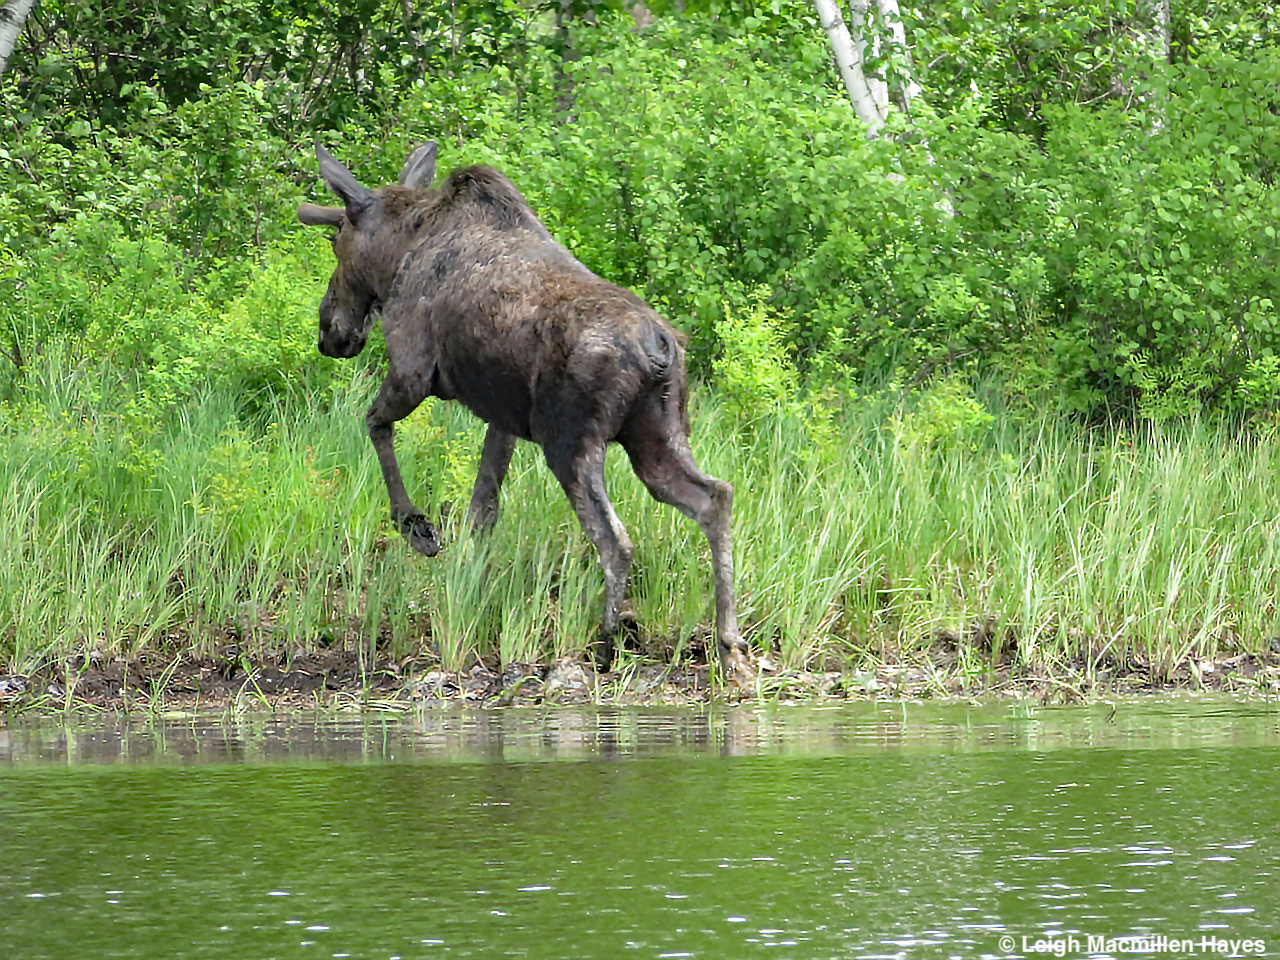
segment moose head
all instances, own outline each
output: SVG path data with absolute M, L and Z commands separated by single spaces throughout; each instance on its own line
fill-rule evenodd
M 366 343 L 378 305 L 386 298 L 404 248 L 396 230 L 385 230 L 388 203 L 403 207 L 406 192 L 417 193 L 428 189 L 434 177 L 437 147 L 433 141 L 414 150 L 401 170 L 398 187 L 366 189 L 345 166 L 319 144 L 316 149 L 321 175 L 331 190 L 343 201 L 343 207 L 328 207 L 304 202 L 298 209 L 298 219 L 305 225 L 334 227 L 332 245 L 337 264 L 319 309 L 319 350 L 323 355 L 345 359 L 358 355 Z

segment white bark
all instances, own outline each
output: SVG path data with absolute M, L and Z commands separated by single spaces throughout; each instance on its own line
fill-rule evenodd
M 1149 52 L 1153 60 L 1166 65 L 1169 61 L 1171 41 L 1171 23 L 1170 0 L 1146 0 L 1149 14 L 1152 20 L 1151 28 L 1148 33 Z
M 652 26 L 655 21 L 652 13 L 642 0 L 637 0 L 626 5 L 634 21 L 636 30 L 643 29 Z
M 1136 73 L 1140 83 L 1161 76 L 1169 62 L 1171 38 L 1170 0 L 1144 0 L 1143 5 L 1150 22 L 1138 33 L 1139 55 L 1140 61 Z M 1163 98 L 1150 91 L 1139 96 L 1139 101 L 1150 117 L 1150 133 L 1159 133 L 1166 124 L 1166 104 Z
M 864 53 L 869 43 L 874 53 L 878 55 L 878 31 L 866 27 L 871 0 L 850 0 L 851 8 L 850 24 L 855 38 L 851 37 L 835 0 L 814 0 L 820 21 L 828 37 L 844 84 L 856 113 L 869 127 L 869 136 L 875 137 L 888 116 L 888 80 L 868 75 L 864 69 Z M 905 74 L 901 79 L 901 93 L 904 111 L 922 92 L 912 75 L 906 37 L 896 0 L 875 0 L 879 18 L 889 29 L 889 42 L 900 48 L 899 61 Z M 949 216 L 954 216 L 954 208 L 947 190 L 942 186 L 941 209 Z M 926 139 L 923 146 L 930 163 L 934 162 Z M 891 175 L 892 179 L 902 179 L 901 175 Z
M 869 0 L 850 0 L 850 28 L 859 63 L 865 65 L 867 48 L 870 47 L 873 59 L 880 56 L 880 38 L 877 30 L 868 30 L 867 23 L 869 8 Z M 874 74 L 867 75 L 866 81 L 877 110 L 881 117 L 888 117 L 888 84 L 880 77 Z
M 897 0 L 874 0 L 874 8 L 871 0 L 850 0 L 849 23 L 845 25 L 836 0 L 814 0 L 821 22 L 830 42 L 846 89 L 857 114 L 875 133 L 888 115 L 890 100 L 890 81 L 894 81 L 894 88 L 904 110 L 909 110 L 911 103 L 922 92 L 912 73 L 909 50 Z M 878 60 L 881 54 L 882 35 L 884 42 L 894 48 L 898 76 L 877 76 L 865 70 L 867 49 Z M 869 24 L 869 17 L 874 9 L 877 22 Z
M 863 70 L 862 50 L 855 45 L 835 0 L 814 0 L 820 21 L 831 45 L 842 80 L 856 114 L 868 126 L 870 134 L 874 136 L 884 122 L 886 114 L 877 105 Z
M 905 32 L 897 0 L 876 0 L 877 6 L 882 24 L 887 28 L 890 44 L 897 49 L 897 60 L 901 68 L 901 74 L 897 79 L 900 85 L 899 89 L 903 109 L 909 113 L 911 102 L 923 91 L 915 79 Z
M 9 0 L 0 11 L 0 76 L 2 76 L 22 28 L 36 0 Z

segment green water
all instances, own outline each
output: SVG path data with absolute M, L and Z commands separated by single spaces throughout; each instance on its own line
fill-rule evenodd
M 715 713 L 470 711 L 450 709 L 382 719 L 18 722 L 0 728 L 0 956 L 18 958 L 575 958 L 918 957 L 1131 956 L 1133 944 L 1102 941 L 1149 935 L 1157 956 L 1225 956 L 1233 939 L 1241 956 L 1280 952 L 1280 711 L 1275 703 L 1185 699 L 1052 710 L 1015 706 L 857 705 L 831 710 L 735 709 Z

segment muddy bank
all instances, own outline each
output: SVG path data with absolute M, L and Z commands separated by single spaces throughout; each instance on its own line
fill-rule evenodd
M 567 658 L 550 664 L 475 664 L 463 671 L 446 671 L 432 658 L 364 661 L 355 650 L 322 651 L 272 659 L 250 658 L 232 646 L 209 657 L 169 659 L 147 653 L 130 661 L 70 660 L 30 675 L 0 675 L 0 712 L 98 709 L 123 712 L 256 710 L 274 712 L 314 709 L 405 709 L 422 702 L 445 700 L 487 707 L 596 703 L 618 705 L 694 705 L 716 700 L 732 702 L 760 698 L 788 701 L 871 699 L 922 699 L 966 696 L 1027 697 L 1049 705 L 1114 694 L 1185 689 L 1256 693 L 1280 690 L 1280 654 L 1242 655 L 1224 659 L 1188 660 L 1167 671 L 1141 661 L 1098 665 L 1070 664 L 1058 670 L 1025 670 L 1006 665 L 975 672 L 961 670 L 952 652 L 943 644 L 913 661 L 842 670 L 779 671 L 762 658 L 756 683 L 746 690 L 726 687 L 705 664 L 669 665 L 637 661 L 614 673 L 597 673 L 589 663 Z

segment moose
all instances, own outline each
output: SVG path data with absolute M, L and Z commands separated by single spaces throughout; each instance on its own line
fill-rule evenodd
M 553 238 L 510 179 L 490 166 L 457 169 L 434 188 L 437 146 L 433 141 L 412 150 L 395 185 L 368 189 L 328 151 L 316 144 L 320 175 L 343 206 L 299 205 L 298 218 L 303 224 L 333 228 L 332 246 L 337 264 L 319 308 L 319 352 L 346 359 L 361 353 L 379 308 L 389 369 L 365 420 L 384 477 L 394 524 L 414 549 L 430 557 L 441 549 L 441 535 L 408 497 L 394 451 L 394 426 L 429 396 L 460 401 L 488 425 L 469 508 L 470 523 L 479 531 L 490 529 L 498 517 L 498 495 L 518 438 L 536 442 L 598 553 L 606 592 L 594 653 L 601 670 L 611 666 L 633 546 L 613 507 L 603 481 L 606 447 L 619 442 L 649 494 L 698 522 L 710 545 L 715 589 L 717 646 L 724 674 L 739 685 L 752 675 L 746 645 L 739 633 L 734 603 L 731 516 L 733 487 L 698 470 L 690 449 L 684 350 L 677 332 L 636 294 L 596 276 Z

